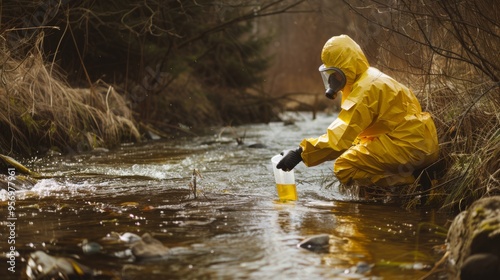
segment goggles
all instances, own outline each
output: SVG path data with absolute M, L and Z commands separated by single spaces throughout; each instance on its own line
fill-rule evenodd
M 320 73 L 324 84 L 326 89 L 325 96 L 330 99 L 335 99 L 339 91 L 344 88 L 346 83 L 346 79 L 345 75 L 341 69 L 334 67 L 326 67 L 323 63 L 319 68 Z

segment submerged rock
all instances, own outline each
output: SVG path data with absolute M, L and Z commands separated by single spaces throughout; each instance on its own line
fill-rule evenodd
M 478 254 L 474 254 L 468 257 L 464 262 L 460 270 L 460 280 L 471 280 L 480 279 L 485 280 L 492 279 L 500 279 L 500 258 L 493 254 L 489 253 L 482 253 Z
M 131 249 L 132 253 L 136 259 L 141 260 L 163 259 L 167 257 L 169 253 L 169 249 L 163 245 L 160 241 L 151 236 L 148 232 L 142 235 L 141 239 L 137 241 L 132 244 Z
M 83 253 L 88 255 L 93 254 L 101 253 L 103 249 L 103 248 L 99 243 L 93 242 L 87 242 L 89 241 L 85 239 L 82 243 L 82 245 L 81 245 Z
M 124 242 L 129 243 L 133 243 L 141 240 L 141 237 L 136 234 L 127 232 L 119 236 L 119 239 Z
M 243 146 L 248 148 L 252 148 L 261 149 L 267 148 L 267 146 L 266 145 L 261 143 L 257 143 L 246 145 L 244 142 L 243 138 L 239 137 L 235 138 L 236 141 L 238 146 Z
M 344 270 L 339 276 L 341 276 L 341 279 L 366 279 L 365 275 L 371 272 L 371 271 L 374 266 L 373 264 L 369 264 L 365 262 L 358 262 L 356 265 Z
M 500 279 L 500 196 L 496 196 L 478 200 L 471 205 L 468 210 L 460 213 L 454 220 L 449 229 L 447 238 L 449 257 L 450 279 Z
M 253 144 L 247 145 L 248 148 L 252 148 L 261 149 L 267 148 L 268 147 L 264 144 L 260 143 L 257 143 Z
M 94 271 L 87 267 L 82 265 L 70 258 L 51 256 L 42 251 L 37 251 L 30 254 L 25 271 L 26 277 L 29 279 L 81 279 L 83 278 L 88 279 L 96 275 Z
M 371 271 L 371 270 L 374 266 L 373 264 L 369 264 L 365 262 L 358 262 L 356 266 L 350 269 L 354 272 L 358 274 L 365 274 Z
M 313 251 L 327 251 L 329 247 L 329 242 L 330 236 L 327 234 L 321 234 L 317 235 L 311 236 L 305 239 L 297 245 L 298 247 Z
M 136 234 L 127 232 L 120 234 L 113 232 L 102 240 L 108 248 L 107 251 L 111 252 L 113 248 L 125 246 L 125 248 L 120 248 L 122 253 L 114 253 L 114 256 L 125 257 L 131 257 L 136 260 L 142 261 L 147 260 L 163 259 L 167 257 L 170 252 L 169 248 L 163 245 L 161 241 L 157 240 L 148 233 L 144 233 L 141 237 Z

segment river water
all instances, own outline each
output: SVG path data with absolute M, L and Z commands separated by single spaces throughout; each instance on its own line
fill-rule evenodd
M 447 215 L 428 210 L 407 211 L 398 206 L 356 202 L 338 192 L 330 163 L 307 169 L 301 162 L 295 170 L 299 201 L 283 203 L 277 200 L 270 158 L 283 150 L 296 147 L 302 138 L 321 135 L 336 115 L 321 114 L 314 121 L 309 114 L 290 114 L 297 121 L 291 126 L 280 122 L 227 128 L 211 128 L 206 135 L 154 141 L 137 144 L 126 144 L 114 150 L 62 156 L 53 156 L 34 160 L 28 165 L 45 176 L 29 190 L 16 190 L 15 273 L 10 272 L 7 265 L 9 249 L 7 230 L 1 229 L 0 249 L 2 253 L 0 279 L 18 279 L 24 275 L 30 253 L 40 250 L 52 256 L 68 258 L 99 273 L 98 279 L 401 279 L 418 279 L 427 274 L 432 266 L 443 254 L 436 249 L 444 245 Z M 109 241 L 115 233 L 134 233 L 140 236 L 147 232 L 170 250 L 162 259 L 142 260 L 131 257 L 126 244 Z M 329 247 L 318 252 L 296 247 L 302 239 L 319 234 L 329 234 Z M 7 194 L 3 189 L 0 193 L 2 218 L 7 216 Z M 244 136 L 245 145 L 236 145 L 235 135 Z M 88 243 L 100 245 L 99 249 L 84 249 Z M 197 198 L 193 196 L 192 187 L 196 179 Z M 5 218 L 1 227 L 6 228 L 8 224 Z M 266 147 L 252 147 L 258 143 Z

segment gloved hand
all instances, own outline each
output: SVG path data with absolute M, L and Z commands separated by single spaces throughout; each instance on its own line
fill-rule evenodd
M 302 161 L 301 152 L 302 154 L 302 148 L 300 147 L 295 150 L 290 150 L 280 161 L 277 165 L 276 167 L 285 171 L 289 171 L 293 169 L 296 165 Z

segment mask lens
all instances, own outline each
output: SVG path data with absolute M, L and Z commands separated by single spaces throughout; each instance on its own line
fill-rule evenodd
M 332 67 L 328 69 L 323 63 L 319 68 L 326 91 L 325 93 L 326 97 L 330 99 L 334 99 L 339 91 L 345 86 L 346 80 L 344 73 L 340 69 Z
M 336 92 L 341 90 L 345 84 L 346 83 L 344 83 L 338 79 L 338 75 L 337 73 L 329 75 L 328 84 L 330 89 Z
M 327 71 L 327 68 L 323 65 L 322 64 L 319 68 L 320 73 L 326 90 L 328 90 L 329 86 L 329 84 L 328 80 L 331 73 L 331 71 Z

